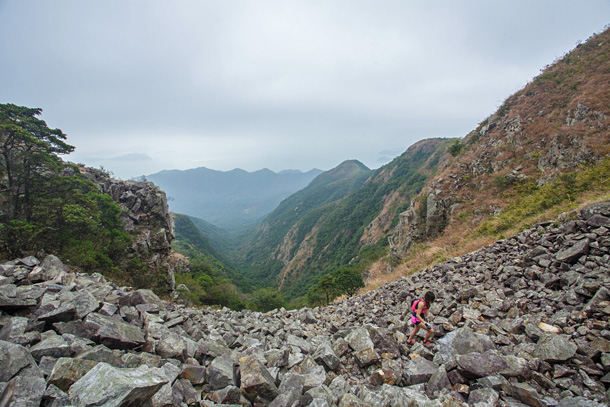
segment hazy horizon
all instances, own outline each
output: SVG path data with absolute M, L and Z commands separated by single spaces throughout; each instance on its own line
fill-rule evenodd
M 443 0 L 436 2 L 385 0 L 373 3 L 359 0 L 236 1 L 180 0 L 161 2 L 111 0 L 103 2 L 24 0 L 0 1 L 0 51 L 4 57 L 0 70 L 1 102 L 43 108 L 43 118 L 50 127 L 62 129 L 76 149 L 66 160 L 109 170 L 119 178 L 128 179 L 165 170 L 205 167 L 223 172 L 238 168 L 251 172 L 266 168 L 276 172 L 287 170 L 331 169 L 348 159 L 357 159 L 371 169 L 384 165 L 421 139 L 464 137 L 545 67 L 606 26 L 610 3 L 605 0 L 578 2 L 571 0 L 501 0 L 492 2 Z

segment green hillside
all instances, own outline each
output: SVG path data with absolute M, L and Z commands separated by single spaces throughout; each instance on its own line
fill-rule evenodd
M 239 268 L 260 285 L 278 286 L 290 299 L 305 294 L 319 277 L 347 265 L 367 264 L 386 252 L 387 235 L 397 219 L 397 214 L 409 204 L 410 198 L 421 190 L 433 172 L 440 156 L 437 152 L 451 142 L 442 138 L 418 143 L 392 162 L 375 171 L 371 171 L 357 161 L 348 161 L 336 168 L 320 175 L 306 188 L 287 199 L 263 221 L 256 231 L 242 247 Z M 393 220 L 387 224 L 382 234 L 372 242 L 362 243 L 364 231 L 385 209 Z M 394 200 L 387 208 L 390 195 Z
M 234 268 L 231 264 L 210 242 L 195 225 L 189 217 L 179 214 L 174 214 L 175 233 L 176 237 L 172 242 L 173 250 L 189 258 L 193 269 L 210 277 L 211 281 L 217 284 L 223 283 L 227 280 L 233 283 L 243 292 L 248 292 L 252 290 L 253 286 L 252 282 L 246 277 L 240 273 L 236 272 Z
M 228 232 L 202 219 L 196 217 L 183 215 L 189 217 L 188 218 L 203 236 L 207 239 L 210 246 L 222 257 L 232 264 L 235 262 L 228 260 L 234 258 L 236 249 L 237 249 L 240 243 L 240 235 L 236 235 Z

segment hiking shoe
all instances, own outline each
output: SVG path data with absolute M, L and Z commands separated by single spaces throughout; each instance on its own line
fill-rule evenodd
M 434 345 L 429 341 L 425 341 L 427 342 L 423 342 L 423 346 L 427 348 L 432 348 Z
M 413 340 L 408 340 L 405 342 L 409 345 L 414 345 L 415 343 L 415 341 Z

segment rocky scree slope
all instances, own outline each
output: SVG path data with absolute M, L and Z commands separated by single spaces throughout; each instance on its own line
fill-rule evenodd
M 50 255 L 41 262 L 31 256 L 0 265 L 0 405 L 29 406 L 216 406 L 406 406 L 601 406 L 609 403 L 610 367 L 610 202 L 604 202 L 526 230 L 520 234 L 371 291 L 322 308 L 287 311 L 282 309 L 263 314 L 255 312 L 188 308 L 159 300 L 152 292 L 115 286 L 98 274 L 88 275 L 70 272 L 58 259 Z M 419 341 L 411 347 L 405 346 L 408 328 L 401 316 L 409 313 L 410 302 L 428 290 L 435 291 L 438 300 L 430 310 L 437 337 L 436 350 L 426 349 Z
M 460 226 L 465 219 L 475 225 L 491 216 L 503 212 L 510 202 L 511 194 L 506 192 L 511 186 L 526 182 L 542 185 L 556 179 L 558 175 L 575 170 L 585 164 L 594 164 L 609 154 L 610 124 L 610 29 L 592 37 L 546 69 L 528 85 L 508 98 L 501 107 L 464 138 L 461 144 L 456 145 L 455 158 L 447 154 L 444 166 L 413 201 L 411 207 L 400 215 L 400 219 L 390 240 L 390 254 L 399 259 L 404 259 L 413 244 L 436 236 L 448 226 L 455 225 L 456 230 L 464 230 Z

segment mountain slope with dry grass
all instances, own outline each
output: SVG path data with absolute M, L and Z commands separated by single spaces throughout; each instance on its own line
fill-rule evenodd
M 610 30 L 595 35 L 544 69 L 540 75 L 505 101 L 502 106 L 462 140 L 451 145 L 444 159 L 446 163 L 413 201 L 408 210 L 400 214 L 400 220 L 390 240 L 391 255 L 369 269 L 368 289 L 451 257 L 471 251 L 483 245 L 515 233 L 530 225 L 593 202 L 608 198 L 610 190 L 610 61 Z M 391 274 L 385 273 L 389 264 L 393 270 Z

